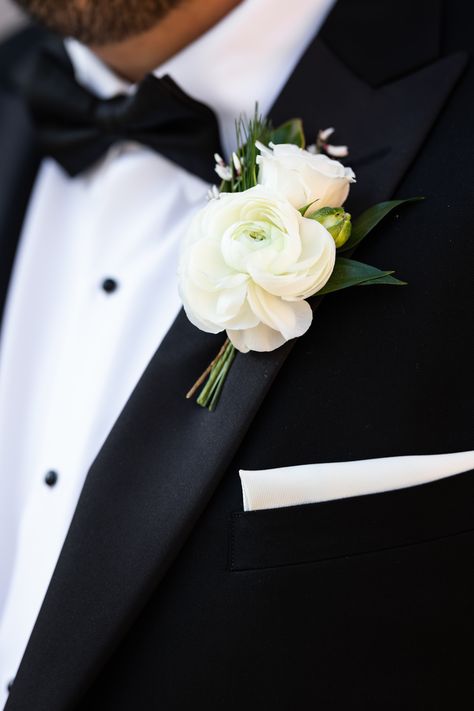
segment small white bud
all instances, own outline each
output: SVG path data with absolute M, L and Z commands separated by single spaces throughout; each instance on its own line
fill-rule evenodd
M 331 127 L 323 130 L 320 130 L 318 136 L 319 140 L 323 142 L 326 142 L 331 135 L 335 132 L 335 128 Z
M 264 144 L 257 140 L 255 143 L 256 148 L 260 151 L 261 154 L 265 156 L 270 157 L 273 155 L 272 151 L 266 146 Z
M 345 212 L 343 207 L 334 208 L 324 207 L 312 213 L 310 219 L 314 219 L 325 227 L 329 231 L 335 242 L 336 248 L 342 247 L 348 240 L 351 235 L 352 227 L 350 214 Z
M 348 147 L 344 145 L 336 146 L 329 144 L 325 146 L 326 151 L 330 156 L 335 157 L 347 157 L 349 153 Z
M 237 154 L 233 151 L 232 156 L 233 164 L 236 171 L 237 175 L 241 175 L 242 169 L 241 163 L 239 158 Z
M 210 189 L 209 189 L 207 193 L 207 197 L 208 201 L 215 199 L 217 199 L 220 197 L 220 193 L 218 188 L 216 185 L 212 185 Z
M 223 166 L 225 165 L 225 163 L 222 157 L 217 153 L 214 154 L 214 159 L 216 163 L 217 164 Z
M 224 181 L 230 181 L 232 178 L 232 172 L 230 167 L 225 165 L 217 164 L 215 168 L 215 171 L 220 178 Z

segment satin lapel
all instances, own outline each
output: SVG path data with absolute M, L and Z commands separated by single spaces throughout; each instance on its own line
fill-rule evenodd
M 39 162 L 27 116 L 21 104 L 11 95 L 6 92 L 0 92 L 0 256 L 0 327 L 15 254 L 27 204 L 38 168 Z
M 198 332 L 181 313 L 143 376 L 88 475 L 65 545 L 6 707 L 8 711 L 30 711 L 33 699 L 35 711 L 61 711 L 74 706 L 119 642 L 179 552 L 229 464 L 279 370 L 291 349 L 292 343 L 270 354 L 250 354 L 236 359 L 218 409 L 212 415 L 184 399 L 184 392 L 219 347 L 222 339 Z M 360 192 L 356 199 L 361 204 L 389 196 L 410 164 L 462 70 L 463 58 L 449 58 L 402 80 L 376 90 L 354 77 L 318 39 L 306 54 L 273 110 L 276 119 L 300 114 L 312 130 L 337 122 L 342 136 L 351 142 L 354 158 L 359 161 Z M 373 107 L 377 120 L 369 115 Z
M 348 162 L 356 172 L 357 182 L 351 189 L 349 208 L 355 215 L 375 202 L 385 200 L 392 195 L 417 154 L 467 63 L 467 55 L 463 53 L 454 54 L 378 88 L 374 88 L 353 74 L 321 39 L 317 39 L 304 56 L 295 77 L 288 83 L 272 109 L 272 116 L 276 124 L 288 119 L 288 111 L 303 119 L 308 140 L 315 139 L 319 129 L 336 126 L 335 143 L 348 144 L 350 153 Z M 314 76 L 317 93 L 308 92 L 307 76 Z
M 74 704 L 114 648 L 177 554 L 220 480 L 287 353 L 287 347 L 262 357 L 252 354 L 236 360 L 218 408 L 212 415 L 184 398 L 184 394 L 199 372 L 215 353 L 223 340 L 196 331 L 182 311 L 150 364 L 89 473 L 59 562 L 8 702 L 7 709 L 31 710 L 31 699 L 35 699 L 35 711 L 62 711 Z

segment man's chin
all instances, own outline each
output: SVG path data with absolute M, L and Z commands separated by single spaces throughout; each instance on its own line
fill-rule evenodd
M 31 18 L 52 31 L 66 37 L 72 37 L 87 45 L 98 47 L 116 44 L 148 31 L 171 10 L 181 3 L 181 0 L 72 0 L 14 0 L 18 6 L 28 14 Z

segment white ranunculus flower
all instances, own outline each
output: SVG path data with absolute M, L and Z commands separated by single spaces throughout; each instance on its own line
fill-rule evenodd
M 187 316 L 201 330 L 211 333 L 226 331 L 234 346 L 241 352 L 274 350 L 288 340 L 303 335 L 312 322 L 312 309 L 305 299 L 319 291 L 327 282 L 334 268 L 336 251 L 334 239 L 320 223 L 303 217 L 287 200 L 260 185 L 240 193 L 225 193 L 210 202 L 195 216 L 184 239 L 179 271 L 180 293 Z
M 350 183 L 355 182 L 355 175 L 352 169 L 344 167 L 339 161 L 334 160 L 323 154 L 314 154 L 291 144 L 278 144 L 267 148 L 263 146 L 259 146 L 262 153 L 257 159 L 259 166 L 259 173 L 258 182 L 273 191 L 279 192 L 289 200 L 293 206 L 299 209 L 317 200 L 313 209 L 320 207 L 341 207 L 346 200 L 350 189 Z

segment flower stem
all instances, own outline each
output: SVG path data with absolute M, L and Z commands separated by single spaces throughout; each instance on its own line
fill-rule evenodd
M 196 382 L 187 395 L 187 398 L 192 397 L 203 382 L 208 379 L 196 401 L 199 405 L 213 412 L 217 405 L 228 373 L 236 355 L 236 350 L 230 341 L 227 339 L 216 357 Z
M 212 398 L 208 406 L 209 411 L 214 411 L 219 401 L 228 373 L 237 353 L 236 349 L 231 344 L 223 360 L 223 361 L 221 370 L 216 380 Z
M 226 340 L 216 357 L 214 358 L 206 369 L 199 377 L 191 388 L 186 395 L 186 399 L 191 399 L 200 387 L 204 382 L 211 371 L 216 362 L 221 358 L 224 353 L 226 348 L 229 343 L 228 338 Z

